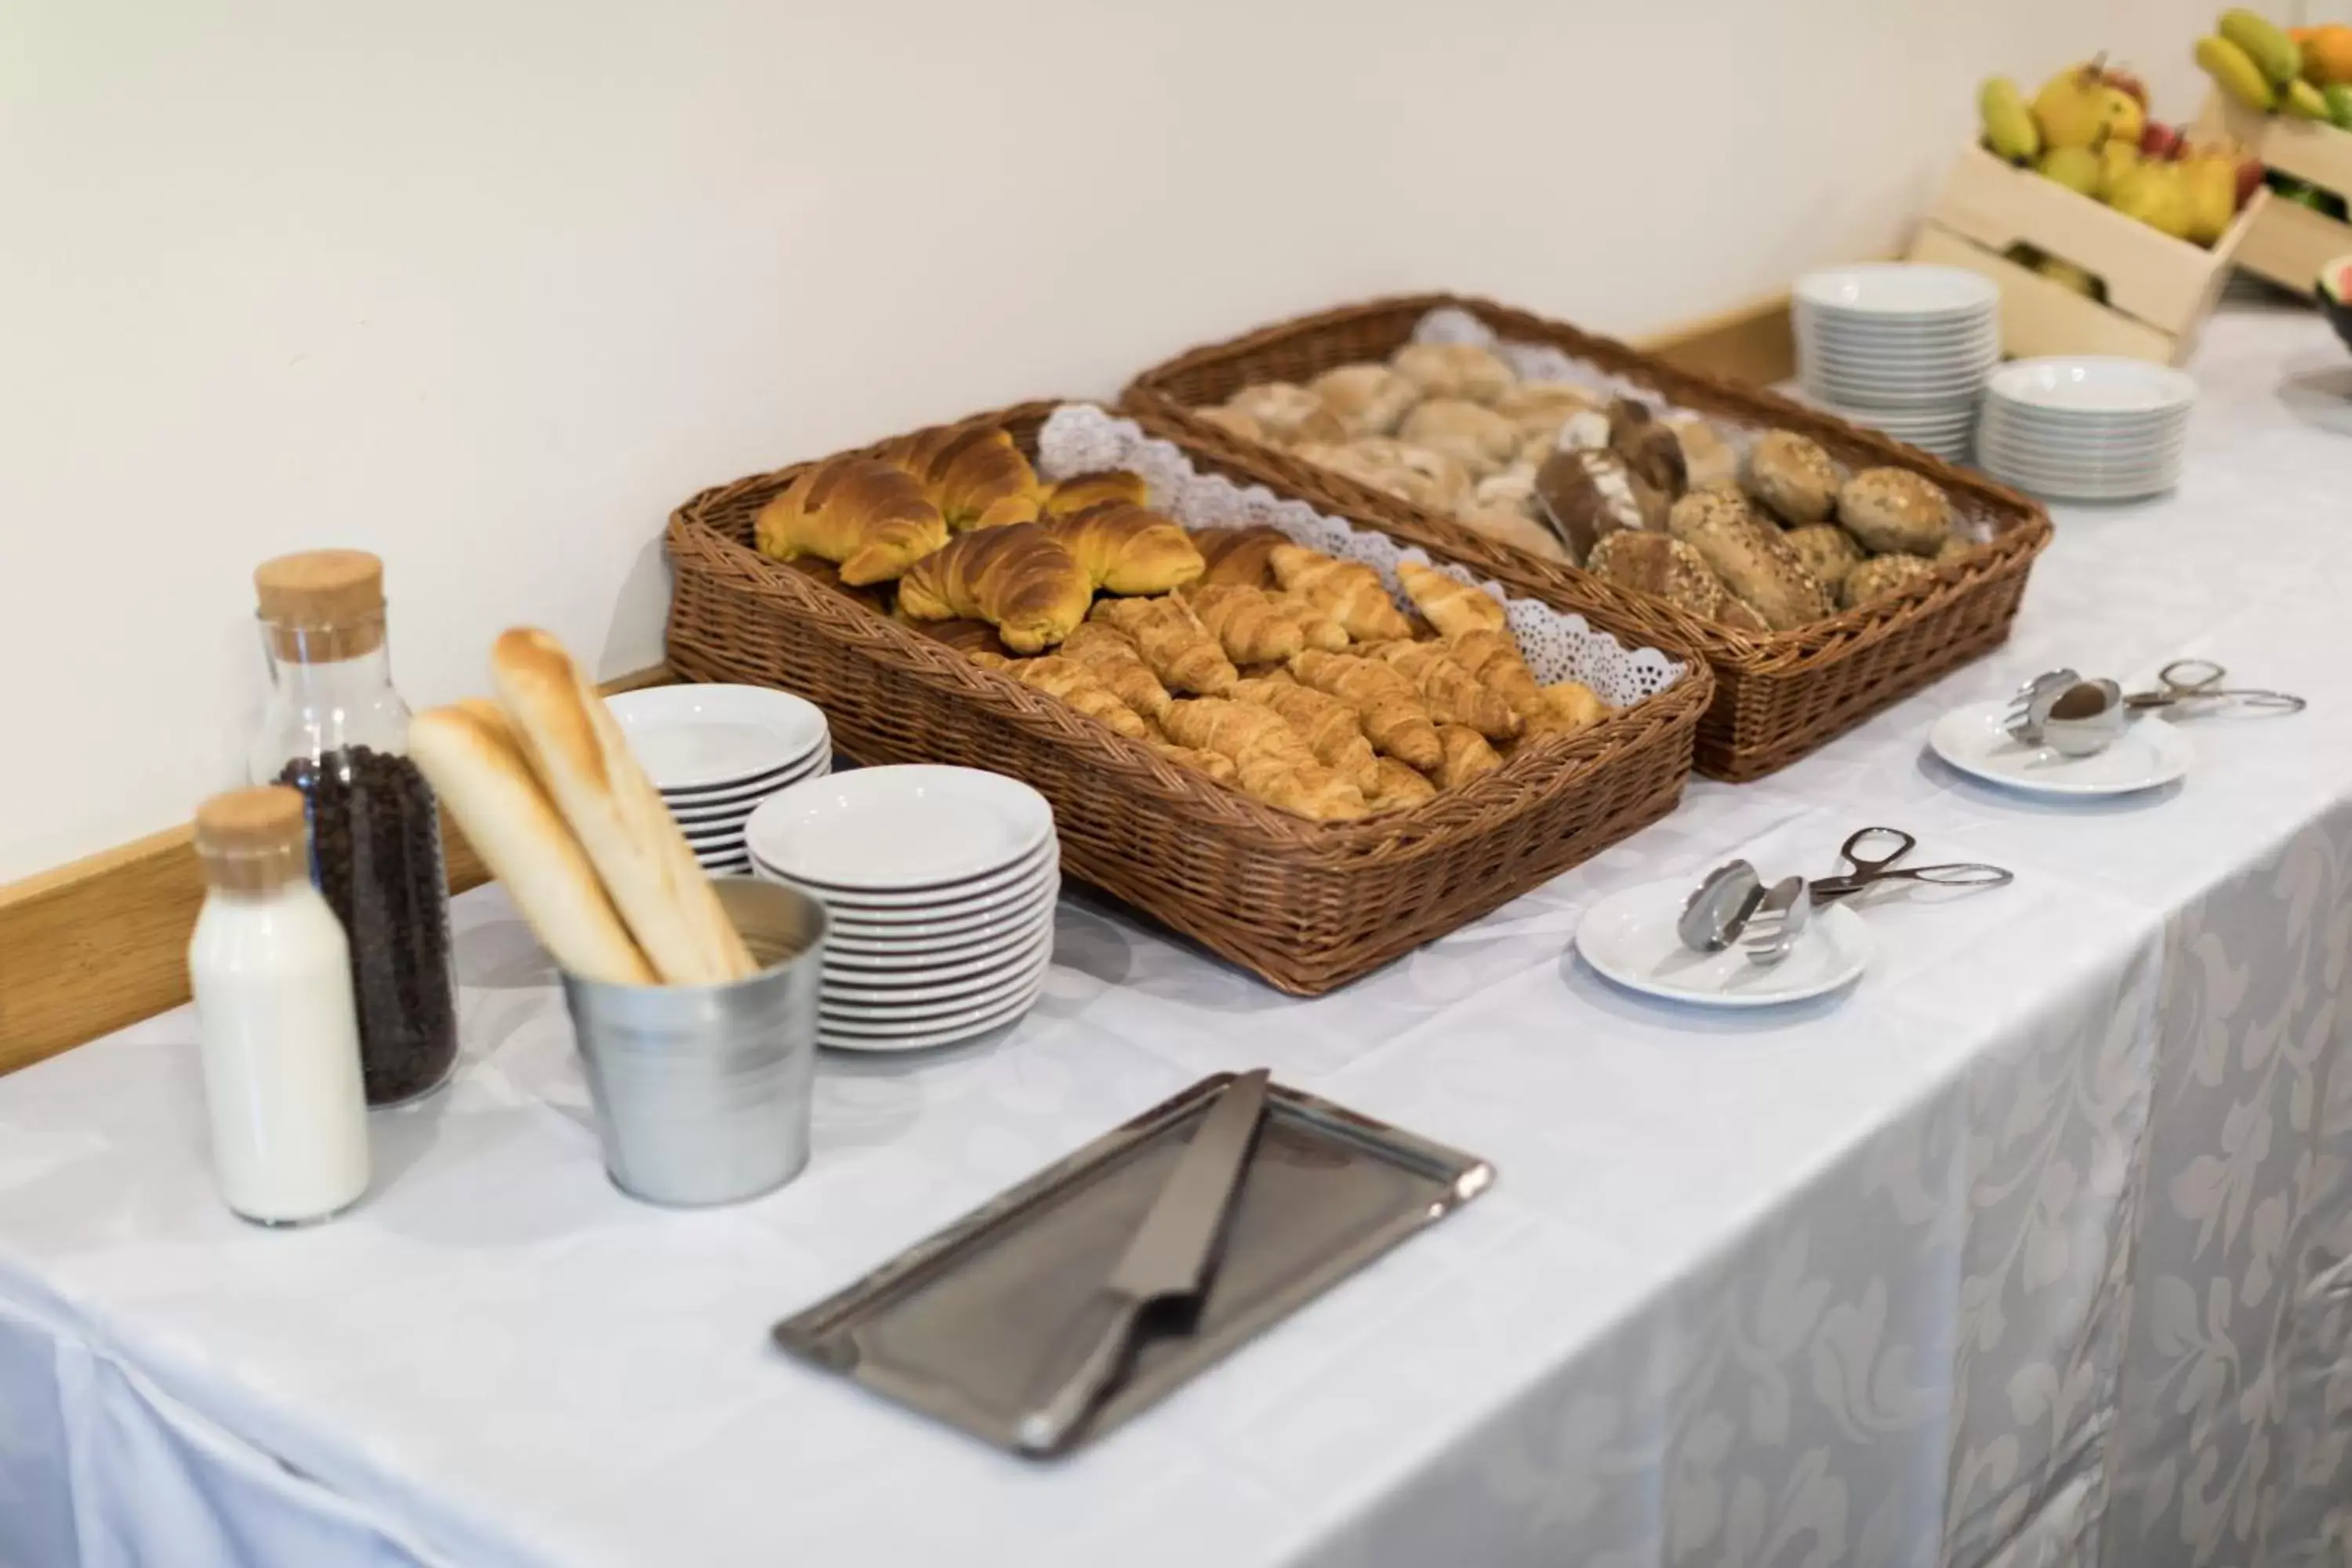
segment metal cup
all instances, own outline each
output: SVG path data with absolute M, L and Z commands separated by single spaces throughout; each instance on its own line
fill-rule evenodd
M 626 985 L 562 975 L 566 998 L 594 1109 L 605 1166 L 614 1183 L 632 1197 L 666 1205 L 699 1206 L 740 1202 L 782 1186 L 808 1162 L 825 911 L 818 901 L 785 886 L 744 877 L 713 878 L 719 899 L 762 969 L 747 979 L 718 985 Z

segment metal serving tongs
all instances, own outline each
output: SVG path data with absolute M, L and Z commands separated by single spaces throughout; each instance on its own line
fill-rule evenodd
M 1810 919 L 1811 898 L 1804 878 L 1787 877 L 1766 888 L 1750 862 L 1738 858 L 1711 871 L 1687 899 L 1676 926 L 1678 937 L 1690 951 L 1710 953 L 1724 951 L 1738 941 L 1750 963 L 1769 967 L 1786 958 Z
M 2157 689 L 2127 694 L 2112 679 L 2085 680 L 2071 669 L 2052 670 L 2029 680 L 2015 693 L 2003 715 L 2003 728 L 2013 738 L 2027 745 L 2045 745 L 2068 757 L 2095 755 L 2121 737 L 2134 713 L 2169 708 L 2183 709 L 2182 716 L 2234 709 L 2282 716 L 2301 710 L 2307 705 L 2302 697 L 2271 689 L 2222 688 L 2227 670 L 2208 659 L 2184 658 L 2168 664 L 2158 673 Z
M 2127 694 L 2121 700 L 2135 712 L 2190 704 L 2213 704 L 2223 710 L 2234 708 L 2283 715 L 2303 710 L 2307 705 L 2304 697 L 2267 689 L 2228 689 L 2221 687 L 2228 671 L 2217 663 L 2199 658 L 2182 658 L 2168 664 L 2158 673 L 2157 689 Z
M 1811 900 L 1823 903 L 1853 895 L 1882 882 L 1906 881 L 1942 887 L 2000 887 L 2013 881 L 2011 871 L 1985 863 L 1948 863 L 1896 869 L 1895 865 L 1916 847 L 1916 837 L 1902 830 L 1879 826 L 1856 830 L 1843 844 L 1839 855 L 1850 869 L 1810 883 Z

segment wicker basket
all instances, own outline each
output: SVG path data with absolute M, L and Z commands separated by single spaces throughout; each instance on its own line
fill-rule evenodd
M 1634 638 L 1662 647 L 1699 648 L 1717 676 L 1714 701 L 1701 724 L 1696 755 L 1701 773 L 1738 782 L 1770 773 L 2006 639 L 2033 558 L 2051 537 L 2046 512 L 2021 496 L 1921 452 L 1763 391 L 1676 369 L 1620 343 L 1486 300 L 1432 294 L 1382 300 L 1304 317 L 1182 355 L 1138 376 L 1122 398 L 1125 411 L 1155 418 L 1236 470 L 1459 559 L 1514 589 L 1574 610 L 1611 606 Z M 1271 447 L 1233 437 L 1189 413 L 1256 382 L 1305 381 L 1340 363 L 1383 359 L 1406 342 L 1427 312 L 1446 305 L 1470 311 L 1505 340 L 1550 345 L 1610 373 L 1651 387 L 1679 406 L 1744 425 L 1784 427 L 1811 437 L 1849 467 L 1896 465 L 1922 472 L 1948 489 L 1959 514 L 1990 541 L 1940 569 L 1934 578 L 1886 598 L 1790 632 L 1752 636 L 1729 630 L 1658 598 L 1490 541 L 1455 521 Z
M 1353 823 L 1309 824 L 1181 767 L 1072 710 L 758 553 L 749 543 L 757 510 L 807 464 L 703 491 L 672 514 L 667 541 L 677 580 L 667 634 L 669 664 L 688 679 L 749 682 L 794 689 L 824 708 L 837 745 L 865 763 L 943 762 L 1022 777 L 1053 803 L 1066 868 L 1293 994 L 1316 994 L 1338 986 L 1484 913 L 1669 813 L 1676 804 L 1712 682 L 1697 659 L 1676 684 L 1572 739 L 1526 748 L 1496 771 L 1410 810 Z M 1041 401 L 969 420 L 1004 426 L 1034 455 L 1036 432 L 1055 405 Z M 1601 608 L 1587 619 L 1615 636 L 1655 644 L 1644 622 Z M 1191 449 L 1185 437 L 1144 418 L 1145 429 Z M 1197 467 L 1236 471 L 1193 449 Z

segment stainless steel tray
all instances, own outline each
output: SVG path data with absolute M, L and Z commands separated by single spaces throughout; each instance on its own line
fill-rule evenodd
M 772 1336 L 782 1348 L 1008 1450 L 1050 1352 L 1078 1325 L 1211 1100 L 1235 1075 L 1207 1078 L 1015 1187 L 834 1296 L 775 1325 Z M 1141 1342 L 1128 1380 L 1102 1404 L 1083 1442 L 1144 1409 L 1247 1340 L 1491 1184 L 1486 1163 L 1277 1084 L 1271 1088 L 1259 1136 L 1230 1222 L 1221 1262 L 1190 1334 L 1154 1335 Z

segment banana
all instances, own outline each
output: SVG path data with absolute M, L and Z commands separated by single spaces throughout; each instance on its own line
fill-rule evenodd
M 2219 21 L 2218 35 L 2242 48 L 2273 87 L 2283 89 L 2300 78 L 2302 64 L 2301 47 L 2270 21 L 2254 12 L 2242 7 L 2226 11 Z
M 2307 81 L 2299 79 L 2288 84 L 2280 100 L 2283 111 L 2294 118 L 2326 122 L 2330 118 L 2327 101 L 2319 89 Z
M 2195 59 L 2225 92 L 2251 108 L 2268 114 L 2277 107 L 2277 98 L 2267 77 L 2242 47 L 2217 35 L 2200 38 L 2195 48 Z
M 2042 137 L 2018 85 L 2008 78 L 1990 78 L 1980 87 L 1979 105 L 1989 147 L 1999 156 L 2013 163 L 2030 163 L 2039 156 Z

